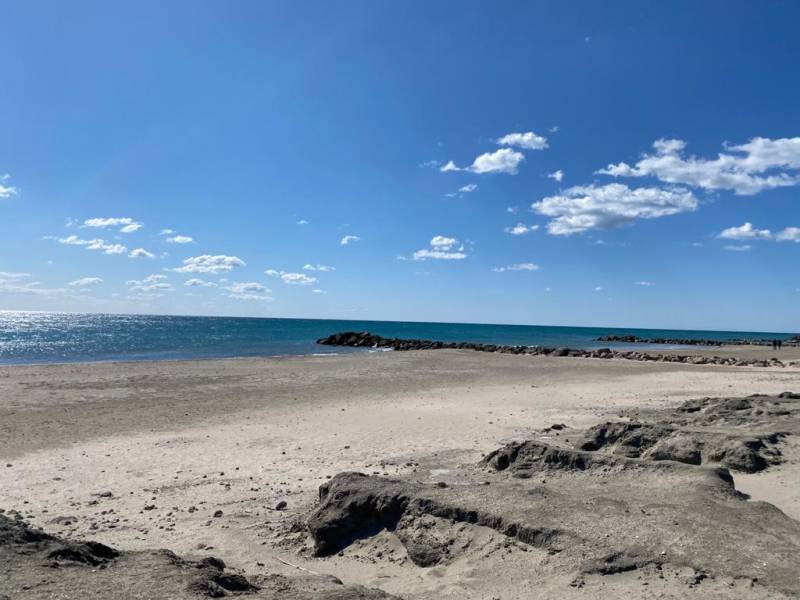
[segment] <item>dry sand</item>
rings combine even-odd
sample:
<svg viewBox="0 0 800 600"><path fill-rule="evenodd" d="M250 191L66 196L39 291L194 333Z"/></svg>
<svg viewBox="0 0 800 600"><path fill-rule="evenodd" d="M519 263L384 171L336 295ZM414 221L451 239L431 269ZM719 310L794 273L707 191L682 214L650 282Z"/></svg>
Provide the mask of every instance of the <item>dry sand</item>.
<svg viewBox="0 0 800 600"><path fill-rule="evenodd" d="M655 580L642 587L641 573L604 590L565 588L562 580L527 590L490 579L496 557L479 561L482 550L497 542L492 533L475 542L475 554L445 569L392 564L375 557L375 544L396 542L378 539L371 547L317 560L302 550L301 534L289 534L293 524L305 518L316 505L318 485L344 470L400 476L415 471L421 481L437 481L443 474L425 467L435 463L470 464L508 440L523 439L554 422L583 429L631 408L655 409L675 406L688 398L800 391L800 368L746 368L609 360L533 357L446 350L437 351L366 353L296 358L0 367L0 508L18 510L32 523L51 533L96 540L124 549L167 548L182 554L209 552L247 573L297 573L282 560L323 573L334 573L346 582L378 587L406 598L508 598L593 597L593 593L626 594L630 597L680 597L685 594ZM772 503L793 519L800 519L800 450L796 440L787 441L784 464L755 475L734 474L737 488ZM677 353L732 355L743 358L774 356L772 349L728 347ZM503 556L517 573L525 571L525 554ZM782 349L781 360L800 360L800 349ZM733 581L727 593L749 597ZM286 510L273 510L283 500Z"/></svg>

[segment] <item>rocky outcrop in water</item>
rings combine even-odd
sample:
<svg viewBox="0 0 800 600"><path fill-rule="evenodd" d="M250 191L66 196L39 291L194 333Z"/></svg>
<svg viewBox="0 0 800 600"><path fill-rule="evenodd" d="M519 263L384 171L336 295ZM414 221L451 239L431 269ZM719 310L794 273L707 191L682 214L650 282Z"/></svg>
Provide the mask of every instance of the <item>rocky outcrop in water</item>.
<svg viewBox="0 0 800 600"><path fill-rule="evenodd" d="M317 344L363 348L389 349L399 351L453 349L465 349L484 352L491 352L520 355L609 359L621 359L642 361L739 366L768 367L785 367L785 363L776 358L743 360L731 357L716 357L664 354L637 351L615 350L604 348L594 350L576 349L564 347L525 346L517 345L501 345L466 342L447 342L417 339L387 338L367 332L341 332L317 340ZM800 364L796 362L789 365Z"/></svg>

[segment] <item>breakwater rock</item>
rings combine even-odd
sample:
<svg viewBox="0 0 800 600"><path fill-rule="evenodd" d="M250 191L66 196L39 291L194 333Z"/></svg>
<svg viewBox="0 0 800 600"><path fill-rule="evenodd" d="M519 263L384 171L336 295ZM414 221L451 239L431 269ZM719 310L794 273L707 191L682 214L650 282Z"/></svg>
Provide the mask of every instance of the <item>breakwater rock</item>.
<svg viewBox="0 0 800 600"><path fill-rule="evenodd" d="M645 338L634 335L627 334L623 335L611 334L599 337L598 336L597 341L606 342L631 343L678 345L708 346L719 347L729 345L742 345L771 346L773 340L769 339L742 339L718 340L699 338ZM786 340L782 340L783 345L794 346L800 345L800 336L795 336Z"/></svg>
<svg viewBox="0 0 800 600"><path fill-rule="evenodd" d="M653 353L649 352L617 350L605 348L591 350L562 347L529 346L519 345L501 345L466 342L447 342L417 339L387 338L367 332L350 332L337 333L317 340L317 344L337 346L384 349L399 351L448 349L467 349L477 351L522 355L608 359L621 359L642 361L739 366L770 367L786 367L785 363L776 358L743 360L732 357L701 356Z"/></svg>

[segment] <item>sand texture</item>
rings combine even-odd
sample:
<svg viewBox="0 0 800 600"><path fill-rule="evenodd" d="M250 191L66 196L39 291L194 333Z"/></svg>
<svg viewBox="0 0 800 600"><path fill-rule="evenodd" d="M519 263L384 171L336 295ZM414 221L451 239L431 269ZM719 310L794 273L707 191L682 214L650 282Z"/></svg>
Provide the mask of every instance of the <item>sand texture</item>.
<svg viewBox="0 0 800 600"><path fill-rule="evenodd" d="M800 596L800 400L789 392L800 392L800 369L498 354L450 349L273 359L0 367L0 598L191 598L237 596L260 598L499 598L791 598ZM769 347L695 349L691 352L763 359L773 355ZM781 361L800 360L798 349L783 349Z"/></svg>

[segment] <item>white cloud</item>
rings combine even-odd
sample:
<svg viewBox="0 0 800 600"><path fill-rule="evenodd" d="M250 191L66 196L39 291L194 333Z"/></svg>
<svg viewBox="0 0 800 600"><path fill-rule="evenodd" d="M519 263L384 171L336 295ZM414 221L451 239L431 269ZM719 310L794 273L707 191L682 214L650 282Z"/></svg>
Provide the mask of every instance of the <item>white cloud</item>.
<svg viewBox="0 0 800 600"><path fill-rule="evenodd" d="M747 222L738 227L730 227L722 231L717 237L722 239L737 240L755 240L759 239L775 241L779 242L788 241L800 242L800 227L787 227L773 234L769 229L758 229L749 222Z"/></svg>
<svg viewBox="0 0 800 600"><path fill-rule="evenodd" d="M269 302L274 299L270 296L271 290L259 283L255 282L244 282L240 283L235 283L225 288L228 292L227 296L234 299L253 301L264 301Z"/></svg>
<svg viewBox="0 0 800 600"><path fill-rule="evenodd" d="M192 237L180 235L176 235L171 237L166 238L166 242L170 243L179 244L186 244L191 243L194 241Z"/></svg>
<svg viewBox="0 0 800 600"><path fill-rule="evenodd" d="M319 294L327 294L327 291L320 289L311 289L312 293Z"/></svg>
<svg viewBox="0 0 800 600"><path fill-rule="evenodd" d="M303 269L309 271L329 272L337 270L334 267L326 265L320 264L307 264L303 266Z"/></svg>
<svg viewBox="0 0 800 600"><path fill-rule="evenodd" d="M317 278L309 276L303 273L295 273L271 269L267 269L264 274L273 277L280 278L285 284L304 285L310 285L317 282Z"/></svg>
<svg viewBox="0 0 800 600"><path fill-rule="evenodd" d="M524 133L510 133L496 140L497 145L512 146L530 150L542 150L548 147L547 139L532 132L526 132Z"/></svg>
<svg viewBox="0 0 800 600"><path fill-rule="evenodd" d="M430 245L439 249L448 250L455 246L459 243L457 239L438 235L433 237L430 241Z"/></svg>
<svg viewBox="0 0 800 600"><path fill-rule="evenodd" d="M604 288L601 286L596 286L594 289L594 291L599 292L603 291Z"/></svg>
<svg viewBox="0 0 800 600"><path fill-rule="evenodd" d="M5 185L5 182L10 179L10 175L6 174L0 176L0 198L7 198L14 195L17 195L18 191L17 188Z"/></svg>
<svg viewBox="0 0 800 600"><path fill-rule="evenodd" d="M547 177L553 179L558 182L560 182L563 180L564 174L563 170L560 169L548 174Z"/></svg>
<svg viewBox="0 0 800 600"><path fill-rule="evenodd" d="M108 243L102 239L96 238L88 240L79 238L75 235L71 235L64 238L56 238L52 236L46 236L42 239L55 240L64 245L68 245L81 246L85 247L89 250L101 251L106 254L110 255L117 254L122 254L127 252L127 248L120 244L116 244Z"/></svg>
<svg viewBox="0 0 800 600"><path fill-rule="evenodd" d="M183 261L183 266L173 269L175 272L186 273L208 273L215 274L232 271L233 268L246 266L246 263L241 259L235 256L219 255L202 255L188 258Z"/></svg>
<svg viewBox="0 0 800 600"><path fill-rule="evenodd" d="M771 231L766 229L762 230L757 229L749 222L745 222L744 224L738 227L730 227L724 230L717 236L718 238L735 240L756 239L771 239L772 235Z"/></svg>
<svg viewBox="0 0 800 600"><path fill-rule="evenodd" d="M434 168L439 167L442 163L442 161L441 161L433 159L431 160L424 161L419 164L420 169L421 168Z"/></svg>
<svg viewBox="0 0 800 600"><path fill-rule="evenodd" d="M42 288L40 282L24 282L17 279L7 280L0 278L0 293L23 294L30 295L47 296L66 295L68 290L61 288L50 289Z"/></svg>
<svg viewBox="0 0 800 600"><path fill-rule="evenodd" d="M730 251L741 252L745 252L751 250L751 245L724 245L724 250Z"/></svg>
<svg viewBox="0 0 800 600"><path fill-rule="evenodd" d="M509 206L511 207L507 207L506 211L510 214L516 214L518 211L518 206Z"/></svg>
<svg viewBox="0 0 800 600"><path fill-rule="evenodd" d="M241 283L233 283L232 285L224 288L235 294L252 293L268 293L271 291L262 284L255 282L243 282Z"/></svg>
<svg viewBox="0 0 800 600"><path fill-rule="evenodd" d="M114 217L110 218L95 218L84 220L82 227L100 228L117 227L122 227L118 230L122 233L132 233L143 227L143 224L128 217Z"/></svg>
<svg viewBox="0 0 800 600"><path fill-rule="evenodd" d="M213 282L207 281L197 278L192 278L184 282L184 286L195 287L217 287L217 284Z"/></svg>
<svg viewBox="0 0 800 600"><path fill-rule="evenodd" d="M347 245L353 242L356 242L361 240L362 239L358 236L354 235L345 235L340 241L341 246L342 245Z"/></svg>
<svg viewBox="0 0 800 600"><path fill-rule="evenodd" d="M462 193L468 193L472 192L478 188L478 184L471 183L461 187L458 191Z"/></svg>
<svg viewBox="0 0 800 600"><path fill-rule="evenodd" d="M230 298L248 301L255 301L270 302L274 300L273 298L267 295L262 294L244 293L230 293L226 295Z"/></svg>
<svg viewBox="0 0 800 600"><path fill-rule="evenodd" d="M449 161L438 169L442 172L460 171L461 169L455 165L455 163L451 160L449 160Z"/></svg>
<svg viewBox="0 0 800 600"><path fill-rule="evenodd" d="M309 223L310 222L304 219L301 219L296 222L297 225L308 225Z"/></svg>
<svg viewBox="0 0 800 600"><path fill-rule="evenodd" d="M462 252L447 252L425 249L421 249L413 253L413 260L422 261L427 259L448 260L461 260L467 258L466 254Z"/></svg>
<svg viewBox="0 0 800 600"><path fill-rule="evenodd" d="M532 225L528 226L520 222L514 226L505 228L504 231L512 235L523 235L535 231L539 229L539 225Z"/></svg>
<svg viewBox="0 0 800 600"><path fill-rule="evenodd" d="M690 191L680 188L643 188L631 189L622 184L610 184L603 186L576 186L568 189L559 195L547 197L531 205L534 212L554 218L547 225L548 232L554 235L569 235L593 229L604 229L622 226L638 219L652 219L696 210L698 201Z"/></svg>
<svg viewBox="0 0 800 600"><path fill-rule="evenodd" d="M422 249L413 253L413 260L420 261L428 259L445 260L461 260L467 258L465 251L464 245L460 243L458 239L440 235L436 235L430 241L431 248Z"/></svg>
<svg viewBox="0 0 800 600"><path fill-rule="evenodd" d="M651 287L657 285L653 282L647 281L636 281L638 282L634 282L634 285L646 287Z"/></svg>
<svg viewBox="0 0 800 600"><path fill-rule="evenodd" d="M103 282L103 279L98 277L85 277L69 282L68 285L74 287L83 287L96 285Z"/></svg>
<svg viewBox="0 0 800 600"><path fill-rule="evenodd" d="M503 173L512 175L517 173L519 164L525 159L523 154L507 148L503 148L491 153L485 153L477 157L468 170L477 174L492 173Z"/></svg>
<svg viewBox="0 0 800 600"><path fill-rule="evenodd" d="M159 235L163 236L166 235L170 235L176 233L174 230L168 228L166 229L162 229L159 234Z"/></svg>
<svg viewBox="0 0 800 600"><path fill-rule="evenodd" d="M775 239L778 241L792 241L796 243L800 243L800 227L788 227L777 233Z"/></svg>
<svg viewBox="0 0 800 600"><path fill-rule="evenodd" d="M653 143L655 154L647 154L633 166L626 163L611 164L597 173L620 177L640 177L651 176L668 183L689 185L709 190L732 190L738 195L752 195L766 189L799 185L800 179L800 137L775 139L757 137L744 144L724 146L727 152L719 153L716 159L703 159L692 156L684 157L682 153L686 146L685 141L674 139L660 139Z"/></svg>
<svg viewBox="0 0 800 600"><path fill-rule="evenodd" d="M535 271L540 269L539 265L532 263L520 263L502 267L495 267L491 271L500 273L510 271Z"/></svg>
<svg viewBox="0 0 800 600"><path fill-rule="evenodd" d="M130 291L145 295L160 292L173 292L174 288L171 284L165 281L168 278L162 274L153 274L141 280L132 280L126 281L126 286L129 286Z"/></svg>
<svg viewBox="0 0 800 600"><path fill-rule="evenodd" d="M495 173L502 173L514 175L518 172L518 166L524 159L524 155L520 152L515 151L509 148L501 148L494 152L482 154L475 159L472 165L462 168L458 167L452 160L448 161L444 166L440 167L440 171L444 172L455 171L467 171L478 174Z"/></svg>
<svg viewBox="0 0 800 600"><path fill-rule="evenodd" d="M151 259L156 258L154 254L142 248L137 248L132 250L129 254L129 258L146 258Z"/></svg>
<svg viewBox="0 0 800 600"><path fill-rule="evenodd" d="M22 272L4 272L0 271L0 279L22 279L31 277L31 274Z"/></svg>

